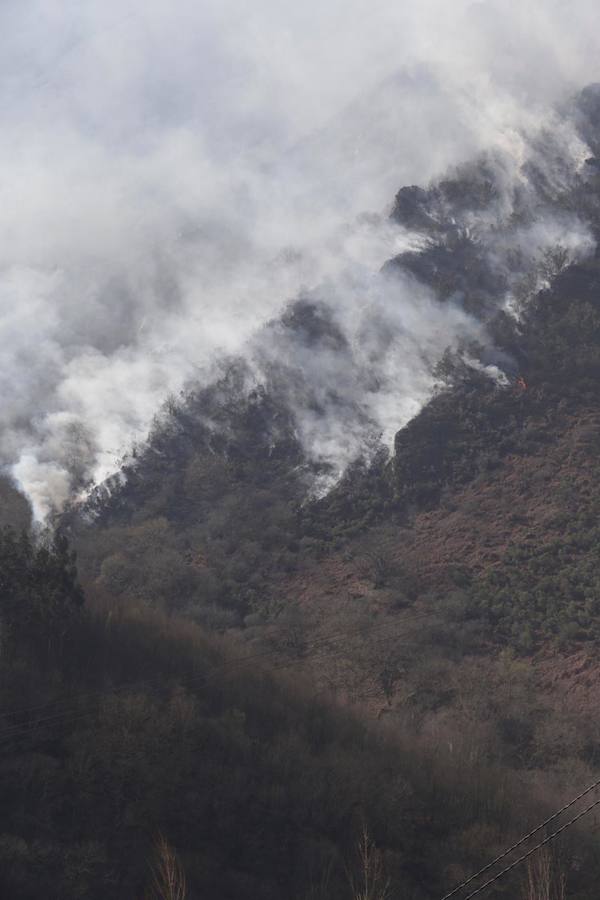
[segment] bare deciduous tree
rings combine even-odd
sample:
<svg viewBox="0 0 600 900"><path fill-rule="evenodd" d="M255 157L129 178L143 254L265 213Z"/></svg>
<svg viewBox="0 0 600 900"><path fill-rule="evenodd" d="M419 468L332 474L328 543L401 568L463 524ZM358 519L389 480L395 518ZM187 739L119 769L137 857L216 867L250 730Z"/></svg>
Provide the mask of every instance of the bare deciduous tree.
<svg viewBox="0 0 600 900"><path fill-rule="evenodd" d="M545 848L533 855L528 864L524 896L524 900L566 900L566 890L565 877L548 849Z"/></svg>
<svg viewBox="0 0 600 900"><path fill-rule="evenodd" d="M383 548L378 550L374 549L365 552L365 556L363 564L363 571L371 577L374 589L379 589L386 586L394 570L394 562L390 553Z"/></svg>
<svg viewBox="0 0 600 900"><path fill-rule="evenodd" d="M187 894L187 889L185 873L181 864L175 852L163 835L159 835L156 841L155 850L155 860L152 870L152 882L148 900L186 900Z"/></svg>
<svg viewBox="0 0 600 900"><path fill-rule="evenodd" d="M390 896L390 882L384 873L383 854L375 845L365 824L357 846L357 858L356 871L348 873L352 891L352 900L387 900Z"/></svg>

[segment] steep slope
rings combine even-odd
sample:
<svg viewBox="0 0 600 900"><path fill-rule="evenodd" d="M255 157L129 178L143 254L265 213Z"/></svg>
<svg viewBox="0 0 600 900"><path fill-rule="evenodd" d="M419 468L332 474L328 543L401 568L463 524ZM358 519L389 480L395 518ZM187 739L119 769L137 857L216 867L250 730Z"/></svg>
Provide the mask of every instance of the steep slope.
<svg viewBox="0 0 600 900"><path fill-rule="evenodd" d="M189 900L292 897L337 900L352 896L348 882L356 868L355 846L364 825L368 827L385 870L400 895L419 900L440 895L452 879L462 877L476 860L514 838L523 825L543 817L552 803L529 795L497 765L480 771L475 785L472 768L446 764L432 748L391 727L370 724L327 700L315 698L311 683L273 671L274 654L248 654L239 642L219 640L187 622L150 613L79 609L81 599L64 541L47 548L4 534L0 539L0 612L4 629L12 608L10 640L4 631L1 672L0 794L4 816L0 836L0 890L13 900L92 900L149 896L156 835L165 834L185 868ZM581 872L570 873L578 897L587 898L597 870L591 844L580 834L577 843ZM52 615L53 630L62 640L49 643L40 619L23 614L43 608ZM508 897L518 882L507 882Z"/></svg>
<svg viewBox="0 0 600 900"><path fill-rule="evenodd" d="M421 250L402 253L386 265L385 278L415 285L415 294L471 317L478 327L437 361L438 387L428 404L397 433L392 454L381 443L366 400L379 398L379 380L358 357L334 310L321 294L300 298L256 340L247 360L227 360L213 384L192 390L164 409L146 446L138 447L119 475L65 515L60 524L77 546L85 589L104 628L123 610L136 617L168 614L224 635L238 647L290 669L316 693L332 695L378 734L391 728L393 756L399 735L454 798L452 853L461 860L481 861L511 818L512 786L518 784L556 804L597 776L600 728L588 714L598 697L600 506L600 257L593 243L600 232L600 189L594 155L574 169L567 166L559 134L540 136L518 178L492 155L425 189L410 187L399 192L392 213L395 221L421 234ZM418 807L401 813L424 828L410 833L415 842L449 841L436 812L441 802L420 783L414 789ZM585 91L572 112L593 154L597 153L598 89ZM365 452L339 476L328 455L311 452L315 446L347 435L348 453L362 446ZM398 871L414 897L433 896L438 888L401 868L421 857L392 839L389 846L403 858ZM256 862L245 860L240 879L251 872L267 898L274 889L267 854ZM594 867L587 863L582 875L568 871L574 896L586 897ZM310 714L310 702L282 731L293 733ZM219 717L234 706L247 715L244 701L228 695ZM348 767L364 765L353 738ZM373 781L374 809L389 780ZM325 761L320 756L306 778L320 778ZM347 835L338 820L326 820L324 828ZM269 755L274 733L267 733L260 751ZM277 781L282 792L290 791L290 772ZM296 822L296 794L284 814ZM299 832L310 827L312 813L300 817ZM242 808L255 796L244 784ZM449 855L439 883L450 881ZM242 725L242 743L257 738ZM334 737L325 757L339 752Z"/></svg>
<svg viewBox="0 0 600 900"><path fill-rule="evenodd" d="M544 134L533 145L520 179L509 178L506 162L490 156L425 190L413 187L400 190L391 215L396 221L423 234L421 252L403 253L387 265L392 279L396 270L434 290L441 304L458 304L482 320L484 344L471 342L446 355L437 365L441 388L428 405L396 437L393 456L388 460L368 418L339 381L352 366L352 349L332 310L318 297L295 301L258 343L260 355L268 343L279 348L264 364L262 381L254 360L228 362L213 386L193 391L165 411L146 448L139 448L118 479L100 488L82 513L76 508L71 517L86 578L97 589L138 602L146 599L223 628L277 616L299 573L308 580L331 552L354 555L356 545L374 543L368 529L402 526L400 542L388 539L395 565L404 570L409 602L421 602L433 592L454 591L457 570L465 618L483 635L525 650L544 638L595 637L593 557L596 551L594 488L596 399L600 368L599 260L588 239L582 250L569 243L575 234L595 234L600 224L599 187L592 164L574 172L561 154L560 134ZM330 464L312 458L302 435L308 417L316 429L331 416L337 422L353 422L365 441L366 459L350 466L338 484L319 501L313 495L332 475ZM593 150L598 121L594 88L580 96L572 112ZM561 582L549 561L568 521ZM334 380L319 384L302 365L322 366ZM569 225L564 242L554 229Z"/></svg>

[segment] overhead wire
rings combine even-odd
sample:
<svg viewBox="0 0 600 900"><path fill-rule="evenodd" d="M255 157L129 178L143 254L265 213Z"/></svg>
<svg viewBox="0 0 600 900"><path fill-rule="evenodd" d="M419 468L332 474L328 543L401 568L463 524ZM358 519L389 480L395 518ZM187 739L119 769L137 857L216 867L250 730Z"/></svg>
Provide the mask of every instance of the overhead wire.
<svg viewBox="0 0 600 900"><path fill-rule="evenodd" d="M431 617L432 613L423 611L409 616L405 616L392 623L388 622L375 622L369 625L362 624L352 629L344 629L322 634L314 641L308 645L308 649L315 649L331 640L336 640L343 637L349 637L367 632L372 633L391 627L392 632L394 626ZM213 667L217 669L278 655L282 652L282 647L274 647L268 651L264 649L251 654L230 659L224 663ZM64 701L59 698L49 702L11 709L0 713L0 719L36 711L43 711L51 708ZM112 693L134 686L141 688L150 687L154 684L164 684L164 675L153 679L135 680L124 683L113 689ZM79 701L88 696L93 697L108 691L105 687L94 690L80 693L74 700Z"/></svg>
<svg viewBox="0 0 600 900"><path fill-rule="evenodd" d="M596 807L600 806L600 797L583 810L539 843L510 864L474 891L466 896L463 900L470 900L486 890L497 881L526 860L566 830L571 827Z"/></svg>
<svg viewBox="0 0 600 900"><path fill-rule="evenodd" d="M27 736L40 727L44 729L70 721L82 718L94 713L95 708L81 710L79 701L76 706L57 711L42 718L38 718L26 723L16 724L0 732L0 741L5 741L15 738ZM201 674L178 679L177 686L190 687L194 685L207 684L220 672L229 670L246 663L272 657L280 654L281 650L275 650L242 657L213 667L209 674ZM142 682L132 681L110 692L100 690L88 699L104 699L109 696L117 696L122 692L129 689L152 690L152 685L146 685ZM298 664L298 658L281 661L278 665L270 667L266 674L283 669L290 668ZM350 632L346 634L332 635L314 645L313 649L323 649L330 641L335 641L358 632ZM394 637L404 636L406 631L398 633L391 632ZM160 684L154 687L164 687L164 679Z"/></svg>
<svg viewBox="0 0 600 900"><path fill-rule="evenodd" d="M81 710L81 703L116 695L129 689L150 690L154 687L162 688L165 684L165 677L141 681L133 680L120 685L111 691L100 689L80 695L61 707L61 701L53 701L48 704L8 711L2 714L4 717L22 715L37 711L38 716L29 722L17 723L0 730L0 742L27 735L40 726L47 727L66 721L83 717L92 713L93 709ZM366 631L371 634L387 628L387 634L393 637L400 637L408 632L396 632L397 627L431 617L431 613L424 612L404 617L391 626L389 622L376 623L370 626L361 625L354 629L346 629L322 635L306 648L313 651L321 649L327 646L329 642L362 634ZM248 663L280 656L282 651L281 647L269 649L227 660L211 667L210 673L201 673L194 675L179 677L177 684L186 687L200 683L207 684L220 673ZM298 664L298 658L283 661L272 670L292 667ZM39 713L48 712L47 716L39 718Z"/></svg>
<svg viewBox="0 0 600 900"><path fill-rule="evenodd" d="M441 900L448 900L491 869L535 835L583 798L600 786L600 779L598 779L583 791L522 837L515 843L490 862L444 896Z"/></svg>

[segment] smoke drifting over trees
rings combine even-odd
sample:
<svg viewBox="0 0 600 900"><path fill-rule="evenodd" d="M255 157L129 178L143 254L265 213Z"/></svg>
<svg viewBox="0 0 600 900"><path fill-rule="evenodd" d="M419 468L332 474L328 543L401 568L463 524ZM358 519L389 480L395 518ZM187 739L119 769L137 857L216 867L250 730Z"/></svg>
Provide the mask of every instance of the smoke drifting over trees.
<svg viewBox="0 0 600 900"><path fill-rule="evenodd" d="M223 353L247 356L257 381L267 380L276 363L291 374L285 390L307 452L339 469L382 434L385 441L422 405L434 383L432 369L446 347L485 342L484 317L454 296L441 308L437 288L378 273L386 260L425 246L420 228L388 219L390 201L401 184L427 183L450 167L487 152L496 176L496 197L486 211L489 226L472 236L468 219L461 223L461 236L489 243L495 273L510 269L516 254L529 259L519 274L542 278L544 253L560 242L572 257L586 253L594 241L577 217L551 205L591 155L566 101L580 86L598 78L594 4L536 2L519 11L504 3L352 3L302 4L220 2L134 3L111 3L5 3L0 13L3 147L0 267L2 412L0 458L31 498L38 518L95 479L108 475L135 441L143 438L161 401L193 381L207 382ZM295 343L283 310L300 296L315 301L342 336L340 345ZM535 221L514 223L519 190L534 200ZM509 280L492 302L509 302L516 287Z"/></svg>

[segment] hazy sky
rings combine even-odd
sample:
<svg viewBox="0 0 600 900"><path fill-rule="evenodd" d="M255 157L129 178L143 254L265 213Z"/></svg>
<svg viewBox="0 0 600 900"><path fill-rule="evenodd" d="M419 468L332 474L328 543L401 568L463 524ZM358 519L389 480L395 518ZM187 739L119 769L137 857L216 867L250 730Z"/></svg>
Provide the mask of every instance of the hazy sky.
<svg viewBox="0 0 600 900"><path fill-rule="evenodd" d="M372 281L384 260L411 239L386 223L385 214L398 186L425 181L482 149L492 146L519 159L523 132L547 120L550 106L600 75L596 2L541 0L526 3L431 0L305 0L301 4L284 0L90 0L4 0L0 7L0 391L0 461L20 479L40 514L69 495L80 477L107 475L134 440L144 435L162 399L194 377L207 378L216 355L239 350L252 333L301 290L328 282L350 321L380 290ZM470 325L454 310L439 318L429 297L414 315L415 297L396 296L392 317L405 341L386 361L398 386L398 425L424 401L432 381L415 347L423 341L430 355Z"/></svg>

